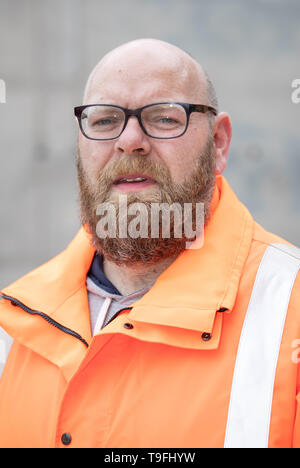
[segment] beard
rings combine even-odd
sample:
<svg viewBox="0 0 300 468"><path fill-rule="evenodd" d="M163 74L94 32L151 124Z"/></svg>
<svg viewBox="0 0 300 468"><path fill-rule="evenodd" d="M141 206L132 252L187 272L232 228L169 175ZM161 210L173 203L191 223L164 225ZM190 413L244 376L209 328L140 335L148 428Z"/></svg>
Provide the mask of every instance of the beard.
<svg viewBox="0 0 300 468"><path fill-rule="evenodd" d="M78 148L76 160L79 189L80 212L82 224L91 236L92 245L98 253L103 254L104 258L119 265L127 265L142 263L155 263L160 260L177 256L186 249L187 244L195 240L202 233L196 232L199 220L199 212L197 207L201 204L202 227L206 225L210 218L210 206L216 181L215 172L215 152L211 133L204 149L199 155L193 173L180 184L173 183L169 169L162 162L158 163L143 155L122 156L116 161L110 160L97 177L95 182L91 183L83 167L80 152ZM146 235L140 236L124 235L124 215L120 211L119 194L111 190L116 179L123 174L139 174L146 174L157 183L143 192L130 192L126 194L126 200L128 212L134 203L142 203L147 219ZM174 211L170 210L168 219L169 227L168 236L164 236L164 224L161 216L159 220L159 232L153 237L151 227L151 209L156 204L166 204L184 208L188 203L191 208L188 214L178 219ZM99 236L99 213L98 207L104 204L112 206L117 228L113 235ZM185 227L188 223L192 228L187 235ZM127 220L126 231L131 221L129 216ZM140 228L144 221L139 219ZM178 236L178 226L182 228Z"/></svg>

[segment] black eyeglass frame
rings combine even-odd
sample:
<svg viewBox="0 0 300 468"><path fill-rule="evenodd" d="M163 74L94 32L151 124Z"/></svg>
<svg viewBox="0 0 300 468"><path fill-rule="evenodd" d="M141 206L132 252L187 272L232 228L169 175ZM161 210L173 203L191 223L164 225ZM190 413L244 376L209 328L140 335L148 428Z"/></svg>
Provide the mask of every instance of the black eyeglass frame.
<svg viewBox="0 0 300 468"><path fill-rule="evenodd" d="M211 106L199 104L194 104L179 102L160 102L158 103L148 104L148 105L135 109L130 109L124 108L120 106L112 104L93 104L85 105L74 107L74 114L78 120L79 126L82 133L85 137L91 140L102 141L113 140L119 138L125 129L128 121L129 117L133 116L137 117L139 124L143 131L146 135L152 138L159 139L172 139L180 137L186 133L189 123L191 113L196 112L204 113L211 112L216 116L217 112L215 108ZM178 135L170 137L158 137L150 135L145 128L142 122L141 114L144 109L157 105L165 105L168 104L174 104L179 105L185 109L186 115L186 125L183 131ZM88 136L84 131L81 118L82 113L86 108L91 107L95 107L97 106L114 107L120 109L124 112L125 116L124 125L120 132L116 137L110 138L93 138Z"/></svg>

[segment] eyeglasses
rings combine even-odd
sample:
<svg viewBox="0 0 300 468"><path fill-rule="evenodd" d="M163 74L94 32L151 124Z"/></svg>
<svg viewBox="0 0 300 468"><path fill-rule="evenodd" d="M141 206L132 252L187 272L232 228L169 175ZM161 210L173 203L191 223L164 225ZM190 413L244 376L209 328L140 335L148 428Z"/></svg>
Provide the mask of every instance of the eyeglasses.
<svg viewBox="0 0 300 468"><path fill-rule="evenodd" d="M196 112L205 113L210 112L217 116L217 111L213 107L205 105L174 102L165 102L147 105L137 109L132 110L118 106L106 104L99 104L74 107L74 113L78 120L79 126L84 136L89 139L94 140L110 140L117 139L123 132L127 124L129 117L133 116L137 117L140 126L145 134L152 138L165 139L177 138L183 135L187 130L191 113Z"/></svg>

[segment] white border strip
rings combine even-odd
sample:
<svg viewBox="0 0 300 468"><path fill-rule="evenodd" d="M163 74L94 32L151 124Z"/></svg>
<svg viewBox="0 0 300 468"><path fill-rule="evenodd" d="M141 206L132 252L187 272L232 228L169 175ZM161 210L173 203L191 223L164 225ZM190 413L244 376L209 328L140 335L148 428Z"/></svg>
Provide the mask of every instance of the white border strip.
<svg viewBox="0 0 300 468"><path fill-rule="evenodd" d="M236 361L233 379L224 446L226 448L268 448L269 431L275 374L285 320L292 288L298 271L300 267L300 250L293 246L281 244L271 244L266 250L258 270L241 335Z"/></svg>

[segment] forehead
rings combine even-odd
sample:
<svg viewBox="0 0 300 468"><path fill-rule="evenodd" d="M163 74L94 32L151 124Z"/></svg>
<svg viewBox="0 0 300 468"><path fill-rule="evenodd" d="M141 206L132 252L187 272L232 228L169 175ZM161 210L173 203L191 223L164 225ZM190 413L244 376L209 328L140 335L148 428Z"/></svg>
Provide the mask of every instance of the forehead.
<svg viewBox="0 0 300 468"><path fill-rule="evenodd" d="M205 79L200 67L184 52L161 47L152 48L148 46L132 48L128 50L121 48L107 55L95 68L90 77L85 94L84 104L88 104L107 101L112 103L121 104L126 107L137 107L161 100L178 100L196 103L200 103L205 99L206 91Z"/></svg>

